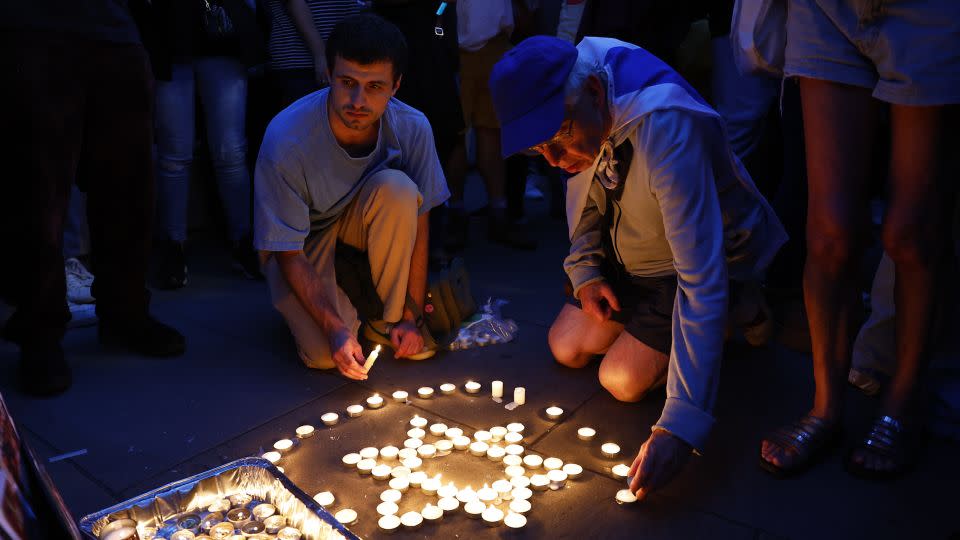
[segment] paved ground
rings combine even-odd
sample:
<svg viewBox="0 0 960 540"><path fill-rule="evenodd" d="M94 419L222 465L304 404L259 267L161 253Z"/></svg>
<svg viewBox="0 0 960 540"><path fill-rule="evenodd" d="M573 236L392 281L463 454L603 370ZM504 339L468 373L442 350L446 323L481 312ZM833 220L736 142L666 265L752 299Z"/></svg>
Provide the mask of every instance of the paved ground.
<svg viewBox="0 0 960 540"><path fill-rule="evenodd" d="M609 466L622 461L628 463L658 416L664 394L650 395L642 404L617 404L596 383L596 365L577 372L554 365L546 345L547 328L562 302L560 261L566 248L562 225L540 216L533 225L545 242L536 253L516 253L476 240L466 255L478 298L493 296L510 300L505 313L519 322L520 334L515 343L443 355L419 364L383 357L363 385L301 367L284 323L271 306L263 284L232 277L223 252L192 258L190 287L180 291L156 293L154 305L156 316L181 328L188 338L188 354L173 360L149 360L99 348L94 328L70 330L65 343L76 377L72 390L56 399L38 400L19 395L14 384L16 349L0 343L0 389L32 447L44 458L84 448L86 455L46 465L76 518L162 485L244 456L255 455L305 422L320 426L323 412L340 411L374 392L388 394L399 387L413 393L418 386L502 379L508 388L526 386L528 403L511 414L488 398L455 395L388 406L319 433L283 462L289 476L308 493L329 489L339 498L332 511L348 505L360 511L360 521L352 528L361 536L377 537L374 509L382 486L339 467L340 456L368 445L402 444L409 419L415 413L472 431L517 420L527 425L526 444L536 452L584 465L586 474L562 490L535 495L525 538L904 538L944 538L957 531L953 488L960 479L956 445L932 441L917 471L892 485L867 483L844 474L839 453L801 478L777 481L757 467L759 439L765 431L803 412L813 388L809 357L776 346L759 350L733 344L727 348L716 415L719 421L709 446L671 486L646 503L619 507L612 498L623 483L610 477ZM404 537L494 538L505 534L458 515ZM493 465L456 456L430 465L450 478L480 482L496 472ZM846 442L852 442L866 426L876 402L851 390ZM576 427L595 426L602 441L617 441L624 449L623 460L603 459L597 445L585 445L575 438ZM568 412L562 422L548 422L541 414L547 405L559 405Z"/></svg>

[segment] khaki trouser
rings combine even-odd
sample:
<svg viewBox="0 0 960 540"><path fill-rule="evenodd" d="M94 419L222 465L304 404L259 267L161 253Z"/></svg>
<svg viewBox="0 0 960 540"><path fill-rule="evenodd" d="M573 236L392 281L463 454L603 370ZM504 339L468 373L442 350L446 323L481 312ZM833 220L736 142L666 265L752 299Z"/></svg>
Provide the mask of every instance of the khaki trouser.
<svg viewBox="0 0 960 540"><path fill-rule="evenodd" d="M338 241L367 253L376 292L384 304L383 321L396 322L401 319L406 299L410 265L417 232L418 209L423 200L415 183L401 171L387 169L371 175L337 221L331 226L308 237L304 246L304 253L317 272L325 289L325 295L345 325L356 333L360 325L356 309L347 295L336 283L334 264L335 249ZM327 337L291 290L282 274L275 258L270 257L263 266L274 306L284 317L296 341L302 361L310 368L328 369L334 366Z"/></svg>

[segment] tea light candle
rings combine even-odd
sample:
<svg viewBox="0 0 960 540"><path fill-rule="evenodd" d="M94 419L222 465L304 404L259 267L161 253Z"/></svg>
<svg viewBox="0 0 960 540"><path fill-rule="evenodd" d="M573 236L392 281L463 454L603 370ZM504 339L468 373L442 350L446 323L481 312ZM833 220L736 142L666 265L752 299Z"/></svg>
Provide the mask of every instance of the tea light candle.
<svg viewBox="0 0 960 540"><path fill-rule="evenodd" d="M545 490L549 487L550 481L546 475L536 474L530 477L531 486L534 490L541 491Z"/></svg>
<svg viewBox="0 0 960 540"><path fill-rule="evenodd" d="M412 457L417 457L416 449L408 448L403 448L398 451L398 457L401 461L405 459L408 459Z"/></svg>
<svg viewBox="0 0 960 540"><path fill-rule="evenodd" d="M620 452L620 446L614 443L604 443L601 447L602 454L606 457L616 457Z"/></svg>
<svg viewBox="0 0 960 540"><path fill-rule="evenodd" d="M453 442L455 449L460 450L466 450L471 444L471 439L465 436L461 435L453 439L452 443Z"/></svg>
<svg viewBox="0 0 960 540"><path fill-rule="evenodd" d="M331 505L335 502L335 498L331 491L326 491L317 493L313 498L320 505L325 507Z"/></svg>
<svg viewBox="0 0 960 540"><path fill-rule="evenodd" d="M445 433L448 428L447 424L440 423L436 423L429 426L431 427L429 429L431 435L438 437L444 436Z"/></svg>
<svg viewBox="0 0 960 540"><path fill-rule="evenodd" d="M407 433L408 438L415 439L423 439L426 435L426 431L421 428L411 428Z"/></svg>
<svg viewBox="0 0 960 540"><path fill-rule="evenodd" d="M543 463L543 458L540 456L535 454L531 454L523 457L523 461L525 466L531 469L536 469L541 467Z"/></svg>
<svg viewBox="0 0 960 540"><path fill-rule="evenodd" d="M253 516L258 520L262 521L276 513L276 508L274 505L267 503L263 503L254 507L252 511Z"/></svg>
<svg viewBox="0 0 960 540"><path fill-rule="evenodd" d="M497 499L498 495L497 491L490 487L486 483L481 489L477 491L477 496L480 501L489 504L493 503Z"/></svg>
<svg viewBox="0 0 960 540"><path fill-rule="evenodd" d="M456 497L458 490L453 482L450 482L447 484L439 487L437 491L437 496L440 498L445 498Z"/></svg>
<svg viewBox="0 0 960 540"><path fill-rule="evenodd" d="M456 391L456 386L451 383L445 383L440 386L440 390L442 394L448 395L452 394Z"/></svg>
<svg viewBox="0 0 960 540"><path fill-rule="evenodd" d="M170 540L193 540L197 536L189 530L179 530L170 535ZM109 540L108 537L113 535L105 535L105 540ZM131 532L135 533L137 529L132 528Z"/></svg>
<svg viewBox="0 0 960 540"><path fill-rule="evenodd" d="M524 405L526 400L525 387L516 387L514 390L514 402L518 405Z"/></svg>
<svg viewBox="0 0 960 540"><path fill-rule="evenodd" d="M444 436L449 440L453 440L464 435L463 429L456 427L451 427L444 432Z"/></svg>
<svg viewBox="0 0 960 540"><path fill-rule="evenodd" d="M532 490L527 487L515 487L511 492L511 498L514 500L526 500L532 498Z"/></svg>
<svg viewBox="0 0 960 540"><path fill-rule="evenodd" d="M433 388L429 387L422 387L418 389L418 396L422 399L429 399L433 397L434 393Z"/></svg>
<svg viewBox="0 0 960 540"><path fill-rule="evenodd" d="M359 451L359 455L360 455L362 459L376 459L379 454L379 450L375 447L365 447Z"/></svg>
<svg viewBox="0 0 960 540"><path fill-rule="evenodd" d="M637 501L635 494L629 489L620 489L616 494L615 500L616 500L618 504L628 504L633 503Z"/></svg>
<svg viewBox="0 0 960 540"><path fill-rule="evenodd" d="M207 510L212 513L217 512L224 512L230 509L232 506L230 499L219 499L210 504Z"/></svg>
<svg viewBox="0 0 960 540"><path fill-rule="evenodd" d="M519 455L506 454L502 460L505 466L518 466L522 465L522 459Z"/></svg>
<svg viewBox="0 0 960 540"><path fill-rule="evenodd" d="M478 519L482 513L486 510L486 505L478 500L473 500L464 504L463 508L468 517L475 519Z"/></svg>
<svg viewBox="0 0 960 540"><path fill-rule="evenodd" d="M464 388L467 393L474 394L478 393L481 388L481 384L471 380L465 383Z"/></svg>
<svg viewBox="0 0 960 540"><path fill-rule="evenodd" d="M489 447L487 443L480 441L476 441L470 444L469 449L471 454L477 456L483 456L487 451Z"/></svg>
<svg viewBox="0 0 960 540"><path fill-rule="evenodd" d="M462 489L457 493L456 498L459 502L464 503L468 503L477 500L477 495L475 491L469 486L466 488Z"/></svg>
<svg viewBox="0 0 960 540"><path fill-rule="evenodd" d="M506 501L513 499L511 494L514 487L508 480L500 479L494 482L491 486L497 493L499 499Z"/></svg>
<svg viewBox="0 0 960 540"><path fill-rule="evenodd" d="M438 520L443 516L444 512L439 506L430 504L428 503L423 509L420 513L424 520L428 522L434 522Z"/></svg>
<svg viewBox="0 0 960 540"><path fill-rule="evenodd" d="M506 443L511 444L516 444L520 443L523 439L523 434L516 432L509 432L504 435L503 439Z"/></svg>
<svg viewBox="0 0 960 540"><path fill-rule="evenodd" d="M297 427L295 431L298 438L303 439L311 437L315 432L315 428L310 425L302 425Z"/></svg>
<svg viewBox="0 0 960 540"><path fill-rule="evenodd" d="M491 393L493 398L502 398L503 396L504 386L503 382L499 380L491 381Z"/></svg>
<svg viewBox="0 0 960 540"><path fill-rule="evenodd" d="M381 350L381 345L378 344L375 348L368 356L365 361L364 366L364 371L369 371L372 367L377 359L379 354Z"/></svg>
<svg viewBox="0 0 960 540"><path fill-rule="evenodd" d="M525 450L523 446L516 444L509 444L505 449L506 453L509 455L519 456L523 454Z"/></svg>
<svg viewBox="0 0 960 540"><path fill-rule="evenodd" d="M515 476L510 478L510 482L516 487L525 487L523 488L529 487L530 483L530 479L526 476Z"/></svg>
<svg viewBox="0 0 960 540"><path fill-rule="evenodd" d="M567 480L567 474L561 470L552 470L547 473L547 477L550 482L550 488L553 490L557 490L563 487Z"/></svg>
<svg viewBox="0 0 960 540"><path fill-rule="evenodd" d="M519 476L525 476L525 469L520 466L509 466L505 468L505 475L509 478L513 478Z"/></svg>
<svg viewBox="0 0 960 540"><path fill-rule="evenodd" d="M577 464L569 463L563 466L562 470L568 474L569 479L574 479L578 478L582 475L583 471L583 467Z"/></svg>
<svg viewBox="0 0 960 540"><path fill-rule="evenodd" d="M360 474L363 475L371 474L373 469L377 464L374 459L361 459L357 464L357 468Z"/></svg>
<svg viewBox="0 0 960 540"><path fill-rule="evenodd" d="M511 423L506 426L508 431L514 433L522 433L526 427L522 423L518 423L514 422L516 423Z"/></svg>
<svg viewBox="0 0 960 540"><path fill-rule="evenodd" d="M503 519L503 524L512 529L519 529L525 526L527 522L527 518L522 514L511 511Z"/></svg>
<svg viewBox="0 0 960 540"><path fill-rule="evenodd" d="M384 447L379 450L379 454L382 459L386 461L392 461L397 459L399 454L399 449L393 445Z"/></svg>
<svg viewBox="0 0 960 540"><path fill-rule="evenodd" d="M628 465L620 463L611 468L611 471L614 476L618 478L625 478L628 476L630 467Z"/></svg>
<svg viewBox="0 0 960 540"><path fill-rule="evenodd" d="M329 412L322 415L321 419L325 426L332 426L338 423L339 417L337 413Z"/></svg>
<svg viewBox="0 0 960 540"><path fill-rule="evenodd" d="M412 471L419 469L422 465L422 459L418 457L411 457L403 460L402 463L403 466Z"/></svg>
<svg viewBox="0 0 960 540"><path fill-rule="evenodd" d="M273 448L277 451L281 453L285 453L291 450L294 444L292 440L288 439L282 439L277 441L273 444Z"/></svg>
<svg viewBox="0 0 960 540"><path fill-rule="evenodd" d="M482 518L485 524L491 527L498 526L502 521L504 517L503 511L494 506L490 505L482 512Z"/></svg>
<svg viewBox="0 0 960 540"><path fill-rule="evenodd" d="M590 427L582 427L577 430L577 435L579 439L585 441L589 441L593 440L596 434L596 430Z"/></svg>
<svg viewBox="0 0 960 540"><path fill-rule="evenodd" d="M437 455L441 456L449 454L452 450L454 446L453 442L447 439L442 439L437 441L434 445L437 451Z"/></svg>
<svg viewBox="0 0 960 540"><path fill-rule="evenodd" d="M411 426L417 428L421 428L425 427L428 423L427 419L419 416L415 415L409 422Z"/></svg>
<svg viewBox="0 0 960 540"><path fill-rule="evenodd" d="M383 502L389 502L396 503L402 498L402 494L399 490L391 489L387 489L382 492L379 499Z"/></svg>
<svg viewBox="0 0 960 540"><path fill-rule="evenodd" d="M392 393L392 397L395 401L400 402L406 402L408 398L408 392L401 390L397 390Z"/></svg>
<svg viewBox="0 0 960 540"><path fill-rule="evenodd" d="M227 522L221 522L212 526L209 532L210 537L218 539L224 539L234 535L233 534L235 529L234 524ZM265 523L269 534L275 534L273 533L269 533L270 529L270 520L276 521L277 518L282 521L281 527L286 524L286 519L282 516L273 516Z"/></svg>
<svg viewBox="0 0 960 540"><path fill-rule="evenodd" d="M492 436L489 431L481 430L475 432L473 438L477 441L487 443L491 442Z"/></svg>
<svg viewBox="0 0 960 540"><path fill-rule="evenodd" d="M427 459L435 457L436 453L436 449L434 445L430 444L424 444L417 448L418 455L423 459Z"/></svg>
<svg viewBox="0 0 960 540"><path fill-rule="evenodd" d="M397 530L401 524L401 519L395 515L386 515L381 517L378 521L378 526L383 532L391 533Z"/></svg>
<svg viewBox="0 0 960 540"><path fill-rule="evenodd" d="M379 394L375 394L367 398L366 401L367 407L371 409L377 409L381 408L384 404L384 400Z"/></svg>
<svg viewBox="0 0 960 540"><path fill-rule="evenodd" d="M356 511L349 508L345 508L338 511L335 515L335 519L344 525L351 525L357 521L358 515Z"/></svg>
<svg viewBox="0 0 960 540"><path fill-rule="evenodd" d="M456 498L452 497L445 497L438 500L437 506L446 513L453 512L459 508L460 502Z"/></svg>
<svg viewBox="0 0 960 540"><path fill-rule="evenodd" d="M384 464L379 464L372 469L371 473L375 480L387 480L390 476L392 468L388 465Z"/></svg>
<svg viewBox="0 0 960 540"><path fill-rule="evenodd" d="M285 527L277 532L277 540L299 540L303 537L301 531L293 527ZM340 520L342 524L348 525L356 522L357 518L356 512L352 510L349 511L352 512L352 521L348 522ZM351 516L351 514L347 513L343 517L348 520Z"/></svg>
<svg viewBox="0 0 960 540"><path fill-rule="evenodd" d="M249 521L241 525L241 533L245 536L249 537L250 536L258 535L265 532L265 524L261 521Z"/></svg>
<svg viewBox="0 0 960 540"><path fill-rule="evenodd" d="M407 478L411 486L415 488L420 487L424 481L426 481L428 478L425 472L419 471L415 471L410 474Z"/></svg>
<svg viewBox="0 0 960 540"><path fill-rule="evenodd" d="M392 477L388 484L390 489L396 490L402 493L407 491L409 487L409 481L405 475L401 477ZM394 473L391 471L391 475Z"/></svg>
<svg viewBox="0 0 960 540"><path fill-rule="evenodd" d="M351 453L343 456L342 461L343 464L348 467L356 467L359 462L363 459L358 453Z"/></svg>
<svg viewBox="0 0 960 540"><path fill-rule="evenodd" d="M423 445L423 441L418 438L407 439L404 443L404 447L411 449L416 449Z"/></svg>
<svg viewBox="0 0 960 540"><path fill-rule="evenodd" d="M526 499L514 499L509 506L510 511L517 514L526 514L532 508L532 504Z"/></svg>
<svg viewBox="0 0 960 540"><path fill-rule="evenodd" d="M543 465L546 470L549 471L561 469L563 466L563 461L558 458L553 457L549 457L543 461Z"/></svg>
<svg viewBox="0 0 960 540"><path fill-rule="evenodd" d="M376 509L377 513L381 516L394 515L400 510L397 504L393 502L381 502Z"/></svg>
<svg viewBox="0 0 960 540"><path fill-rule="evenodd" d="M412 472L408 467L398 466L391 469L391 476L394 480L400 478L406 480Z"/></svg>
<svg viewBox="0 0 960 540"><path fill-rule="evenodd" d="M246 508L242 507L238 507L230 510L226 515L227 520L232 523L236 523L243 522L249 520L251 516L251 512Z"/></svg>
<svg viewBox="0 0 960 540"><path fill-rule="evenodd" d="M498 446L492 446L488 448L486 454L488 459L492 461L498 461L502 460L505 455L505 451L502 447Z"/></svg>
<svg viewBox="0 0 960 540"><path fill-rule="evenodd" d="M423 522L423 517L419 512L411 511L404 513L401 517L401 523L406 529L411 530L418 528Z"/></svg>
<svg viewBox="0 0 960 540"><path fill-rule="evenodd" d="M349 417L359 417L363 413L364 407L358 404L354 404L347 407L346 411L347 411Z"/></svg>
<svg viewBox="0 0 960 540"><path fill-rule="evenodd" d="M274 451L270 451L265 453L260 457L262 457L267 460L272 464L276 465L280 461L281 457L280 452Z"/></svg>
<svg viewBox="0 0 960 540"><path fill-rule="evenodd" d="M182 515L177 518L177 528L189 530L192 532L199 532L201 518L196 514L191 513L189 514ZM249 512L246 514L249 519L250 514Z"/></svg>
<svg viewBox="0 0 960 540"><path fill-rule="evenodd" d="M491 435L491 440L495 442L502 440L507 435L508 431L505 427L501 426L494 426L489 431Z"/></svg>
<svg viewBox="0 0 960 540"><path fill-rule="evenodd" d="M425 479L421 484L421 491L428 496L432 496L436 495L441 485L439 478L434 477Z"/></svg>

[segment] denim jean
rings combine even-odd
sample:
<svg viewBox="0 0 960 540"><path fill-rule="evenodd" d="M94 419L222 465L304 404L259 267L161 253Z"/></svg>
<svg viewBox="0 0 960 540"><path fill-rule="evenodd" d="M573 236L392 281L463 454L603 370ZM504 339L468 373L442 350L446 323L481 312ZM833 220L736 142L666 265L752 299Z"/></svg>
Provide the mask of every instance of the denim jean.
<svg viewBox="0 0 960 540"><path fill-rule="evenodd" d="M156 137L158 157L158 216L160 229L170 240L181 242L186 241L190 168L193 158L195 134L195 92L199 93L201 106L204 112L209 149L231 239L236 242L250 233L250 205L251 183L246 161L247 142L245 131L247 88L246 69L240 61L229 57L198 57L187 63L174 64L171 81L156 81Z"/></svg>

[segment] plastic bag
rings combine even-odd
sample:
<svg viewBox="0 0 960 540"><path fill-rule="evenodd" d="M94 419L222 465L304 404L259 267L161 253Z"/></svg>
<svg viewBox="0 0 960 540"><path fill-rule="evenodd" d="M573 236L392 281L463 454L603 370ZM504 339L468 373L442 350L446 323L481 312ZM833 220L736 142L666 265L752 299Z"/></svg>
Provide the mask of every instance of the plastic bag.
<svg viewBox="0 0 960 540"><path fill-rule="evenodd" d="M450 350L462 350L509 342L513 340L519 330L515 321L502 318L501 308L510 302L506 300L489 298L483 306L478 314L461 324L456 337L449 345Z"/></svg>

